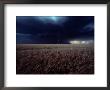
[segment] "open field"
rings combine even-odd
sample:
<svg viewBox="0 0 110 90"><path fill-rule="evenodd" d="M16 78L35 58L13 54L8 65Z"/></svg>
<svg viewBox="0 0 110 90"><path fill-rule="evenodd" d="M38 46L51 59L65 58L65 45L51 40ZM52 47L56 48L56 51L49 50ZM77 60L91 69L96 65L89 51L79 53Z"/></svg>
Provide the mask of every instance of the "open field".
<svg viewBox="0 0 110 90"><path fill-rule="evenodd" d="M19 74L94 74L94 46L90 44L85 45L81 45L65 44L17 44L16 49L16 73Z"/></svg>

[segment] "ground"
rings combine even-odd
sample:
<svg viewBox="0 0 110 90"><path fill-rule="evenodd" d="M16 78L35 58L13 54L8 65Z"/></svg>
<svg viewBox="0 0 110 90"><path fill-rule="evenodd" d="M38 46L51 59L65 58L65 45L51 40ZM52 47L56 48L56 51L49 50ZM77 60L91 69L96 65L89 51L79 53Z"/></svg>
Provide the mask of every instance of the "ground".
<svg viewBox="0 0 110 90"><path fill-rule="evenodd" d="M16 74L94 74L94 45L92 44L81 44L77 45L69 44L17 44L16 53Z"/></svg>

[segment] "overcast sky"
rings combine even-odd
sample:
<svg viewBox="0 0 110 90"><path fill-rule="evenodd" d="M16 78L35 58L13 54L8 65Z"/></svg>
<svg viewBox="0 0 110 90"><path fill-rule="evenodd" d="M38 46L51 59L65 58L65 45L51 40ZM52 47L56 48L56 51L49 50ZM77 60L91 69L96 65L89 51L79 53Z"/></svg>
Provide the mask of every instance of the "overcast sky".
<svg viewBox="0 0 110 90"><path fill-rule="evenodd" d="M94 16L16 16L16 38L17 44L69 44L71 40L77 40L75 39L82 40L89 40L94 39Z"/></svg>

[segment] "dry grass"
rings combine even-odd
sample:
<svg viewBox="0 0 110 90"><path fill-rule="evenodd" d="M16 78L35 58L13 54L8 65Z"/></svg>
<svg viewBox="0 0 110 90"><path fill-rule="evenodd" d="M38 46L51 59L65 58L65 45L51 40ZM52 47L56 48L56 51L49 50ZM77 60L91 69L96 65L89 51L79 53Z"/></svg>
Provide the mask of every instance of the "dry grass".
<svg viewBox="0 0 110 90"><path fill-rule="evenodd" d="M82 45L62 44L43 44L45 45L39 44L17 44L16 61L16 73L19 74L94 74L94 46L92 45Z"/></svg>

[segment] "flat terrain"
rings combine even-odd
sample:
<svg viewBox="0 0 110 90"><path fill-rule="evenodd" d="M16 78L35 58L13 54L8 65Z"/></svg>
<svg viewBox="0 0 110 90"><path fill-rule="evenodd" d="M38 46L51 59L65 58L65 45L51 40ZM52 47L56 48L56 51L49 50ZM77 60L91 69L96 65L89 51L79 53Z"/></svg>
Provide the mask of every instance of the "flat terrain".
<svg viewBox="0 0 110 90"><path fill-rule="evenodd" d="M94 46L90 44L85 45L81 45L65 44L17 44L16 49L16 74L94 74Z"/></svg>

